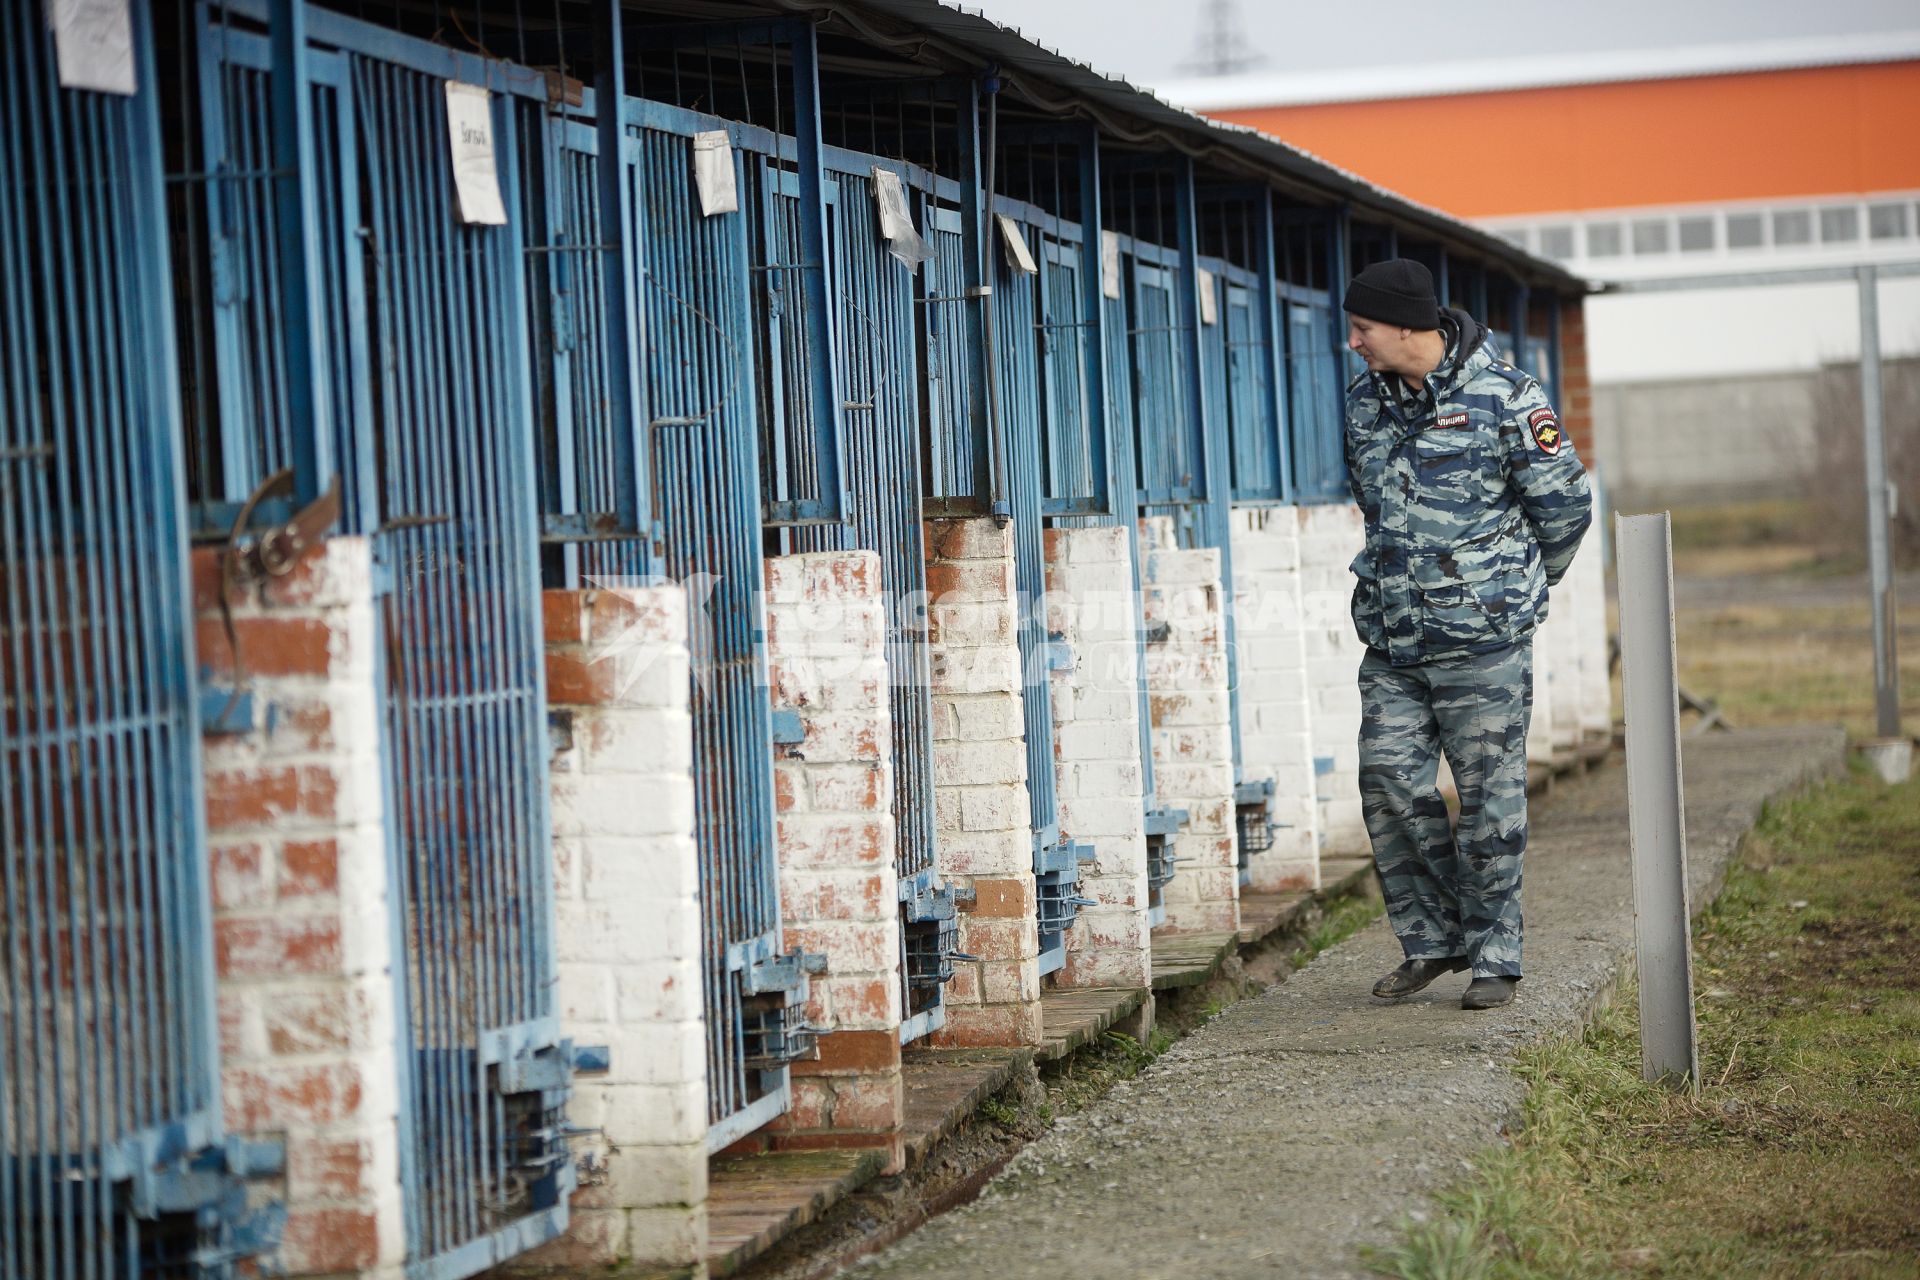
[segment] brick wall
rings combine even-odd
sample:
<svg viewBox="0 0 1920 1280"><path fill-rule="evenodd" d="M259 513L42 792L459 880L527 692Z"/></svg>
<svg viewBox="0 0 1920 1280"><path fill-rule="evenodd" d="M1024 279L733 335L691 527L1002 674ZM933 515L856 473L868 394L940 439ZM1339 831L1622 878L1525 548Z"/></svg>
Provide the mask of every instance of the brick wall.
<svg viewBox="0 0 1920 1280"><path fill-rule="evenodd" d="M1561 305L1561 365L1558 409L1561 422L1578 451L1589 459L1595 456L1593 430L1593 393L1588 369L1584 299L1572 299Z"/></svg>
<svg viewBox="0 0 1920 1280"><path fill-rule="evenodd" d="M565 1033L577 1044L610 1046L610 1071L576 1076L568 1119L594 1133L574 1146L581 1177L567 1237L516 1260L513 1268L598 1267L624 1262L685 1266L705 1255L706 1101L698 858L694 841L687 598L677 586L595 591L548 590L543 598L548 696L554 735L551 775L559 1003Z"/></svg>
<svg viewBox="0 0 1920 1280"><path fill-rule="evenodd" d="M1017 602L1012 530L987 517L930 520L926 524L938 867L947 881L974 898L961 914L959 950L980 959L960 965L946 989L947 1023L930 1041L941 1047L1038 1044L1042 1032L1030 805L1026 780L1021 664L1016 635Z"/></svg>
<svg viewBox="0 0 1920 1280"><path fill-rule="evenodd" d="M1169 931L1231 932L1239 928L1237 850L1233 807L1234 776L1220 551L1214 548L1178 549L1172 547L1163 521L1147 520L1143 609L1150 636L1164 624L1165 638L1149 640L1146 662L1157 800L1161 805L1188 810L1188 823L1177 837L1178 872L1163 891Z"/></svg>
<svg viewBox="0 0 1920 1280"><path fill-rule="evenodd" d="M258 586L226 586L253 707L250 730L205 739L204 759L225 1118L230 1134L285 1138L287 1221L277 1264L288 1276L347 1273L396 1276L404 1253L397 1124L399 1069L375 666L380 630L373 602L370 547L364 538L328 540L286 577ZM207 549L193 554L198 656L209 688L233 683L234 657L217 609L223 574L218 554Z"/></svg>
<svg viewBox="0 0 1920 1280"><path fill-rule="evenodd" d="M811 980L807 1022L823 1030L817 1058L792 1065L792 1109L770 1127L775 1144L784 1148L880 1145L890 1150L890 1172L902 1166L904 1105L899 1036L903 1007L900 967L901 929L895 864L894 787L885 620L879 555L869 551L784 556L766 560L769 670L774 708L797 712L804 727L803 742L776 747L775 778L779 825L780 887L786 946L828 956L828 973Z"/></svg>
<svg viewBox="0 0 1920 1280"><path fill-rule="evenodd" d="M1051 673L1062 838L1093 843L1098 859L1081 865L1079 894L1099 904L1082 908L1066 940L1067 962L1054 981L1061 987L1149 987L1151 982L1143 770L1140 754L1139 659L1133 585L1133 550L1128 528L1050 529L1046 535L1049 630L1062 637L1073 655L1072 668Z"/></svg>
<svg viewBox="0 0 1920 1280"><path fill-rule="evenodd" d="M1300 539L1301 578L1313 750L1316 759L1332 759L1333 771L1316 776L1322 856L1367 853L1370 847L1360 809L1358 789L1358 737L1361 709L1356 678L1364 650L1350 619L1349 606L1354 580L1348 566L1364 545L1364 522L1359 508L1351 503L1296 507Z"/></svg>
<svg viewBox="0 0 1920 1280"><path fill-rule="evenodd" d="M1275 783L1270 815L1276 824L1272 849L1251 858L1249 888L1260 893L1319 887L1316 785L1306 649L1306 616L1303 610L1299 520L1295 511L1283 507L1235 511L1231 531L1234 572L1236 636L1239 652L1242 764L1247 778L1272 778Z"/></svg>

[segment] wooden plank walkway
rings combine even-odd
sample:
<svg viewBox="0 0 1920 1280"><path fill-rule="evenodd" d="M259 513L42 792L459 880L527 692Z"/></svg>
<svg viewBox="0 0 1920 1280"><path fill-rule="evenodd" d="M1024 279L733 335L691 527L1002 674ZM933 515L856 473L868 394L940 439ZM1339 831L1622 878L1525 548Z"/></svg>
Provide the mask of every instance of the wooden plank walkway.
<svg viewBox="0 0 1920 1280"><path fill-rule="evenodd" d="M1042 992L1043 1039L1036 1056L1043 1061L1056 1061L1094 1041L1117 1022L1139 1008L1148 994L1145 989L1116 989L1090 988L1062 990L1050 989Z"/></svg>
<svg viewBox="0 0 1920 1280"><path fill-rule="evenodd" d="M910 1048L903 1056L905 1156L908 1167L918 1165L938 1142L956 1129L990 1097L1004 1087L1031 1051L1024 1049L935 1050Z"/></svg>
<svg viewBox="0 0 1920 1280"><path fill-rule="evenodd" d="M830 1151L768 1152L748 1156L715 1158L710 1162L707 1206L709 1243L706 1272L715 1278L732 1275L792 1232L818 1219L827 1209L878 1174L886 1162L884 1152L875 1149Z"/></svg>
<svg viewBox="0 0 1920 1280"><path fill-rule="evenodd" d="M1152 938L1152 984L1155 991L1169 990L1202 985L1219 969L1226 956L1237 948L1239 941L1238 933L1171 933L1155 932Z"/></svg>
<svg viewBox="0 0 1920 1280"><path fill-rule="evenodd" d="M1307 911L1314 898L1312 892L1300 891L1285 893L1242 893L1240 900L1241 927L1238 933L1238 941L1243 946L1257 943L1279 931L1293 927Z"/></svg>

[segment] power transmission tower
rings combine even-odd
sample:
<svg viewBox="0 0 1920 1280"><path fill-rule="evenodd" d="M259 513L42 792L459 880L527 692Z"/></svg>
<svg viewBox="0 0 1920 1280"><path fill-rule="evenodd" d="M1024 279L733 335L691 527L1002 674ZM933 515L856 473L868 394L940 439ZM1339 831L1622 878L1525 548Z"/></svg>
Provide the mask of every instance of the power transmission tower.
<svg viewBox="0 0 1920 1280"><path fill-rule="evenodd" d="M1202 76L1225 76L1257 68L1265 63L1265 57L1252 49L1242 25L1235 0L1208 0L1202 14L1193 57L1182 66L1183 71Z"/></svg>

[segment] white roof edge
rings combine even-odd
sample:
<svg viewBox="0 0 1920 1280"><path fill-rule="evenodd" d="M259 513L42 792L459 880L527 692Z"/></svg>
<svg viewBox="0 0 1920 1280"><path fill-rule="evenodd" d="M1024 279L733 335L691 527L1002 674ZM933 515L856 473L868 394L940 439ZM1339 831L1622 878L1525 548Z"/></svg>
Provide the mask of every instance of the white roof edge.
<svg viewBox="0 0 1920 1280"><path fill-rule="evenodd" d="M1450 95L1572 85L1668 79L1818 67L1920 60L1920 28L1904 30L1667 48L1456 61L1325 72L1263 73L1168 82L1154 88L1168 102L1199 111L1268 106L1283 106Z"/></svg>

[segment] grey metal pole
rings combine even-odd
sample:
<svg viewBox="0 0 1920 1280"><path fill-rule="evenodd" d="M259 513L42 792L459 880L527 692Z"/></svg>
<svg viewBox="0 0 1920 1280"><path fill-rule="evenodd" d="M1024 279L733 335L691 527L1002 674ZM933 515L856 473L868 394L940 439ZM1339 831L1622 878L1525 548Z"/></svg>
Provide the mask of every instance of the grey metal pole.
<svg viewBox="0 0 1920 1280"><path fill-rule="evenodd" d="M1691 976L1690 907L1686 866L1669 515L1615 516L1615 550L1618 585L1631 858L1634 890L1643 1077L1650 1081L1677 1078L1694 1090L1698 1087L1698 1059Z"/></svg>
<svg viewBox="0 0 1920 1280"><path fill-rule="evenodd" d="M1857 270L1860 317L1860 368L1875 676L1877 735L1886 740L1900 737L1901 731L1890 542L1890 490L1886 470L1876 268L1866 264Z"/></svg>

